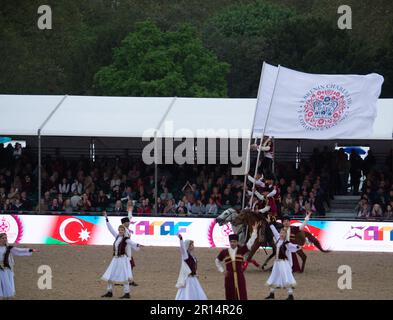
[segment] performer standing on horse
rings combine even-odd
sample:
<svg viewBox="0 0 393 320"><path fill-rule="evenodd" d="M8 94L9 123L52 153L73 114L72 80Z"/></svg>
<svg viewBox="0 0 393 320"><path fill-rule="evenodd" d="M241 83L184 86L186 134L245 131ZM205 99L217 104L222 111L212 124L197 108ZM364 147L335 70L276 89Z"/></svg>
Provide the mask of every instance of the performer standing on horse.
<svg viewBox="0 0 393 320"><path fill-rule="evenodd" d="M253 233L245 246L238 246L238 234L233 234L229 235L230 244L230 248L225 249L220 252L215 261L218 270L225 274L225 292L226 300L247 300L246 281L244 275L244 271L242 266L244 262L244 255L250 251L257 237L257 231L260 223L256 222L253 226ZM226 272L223 265L223 264L225 264Z"/></svg>

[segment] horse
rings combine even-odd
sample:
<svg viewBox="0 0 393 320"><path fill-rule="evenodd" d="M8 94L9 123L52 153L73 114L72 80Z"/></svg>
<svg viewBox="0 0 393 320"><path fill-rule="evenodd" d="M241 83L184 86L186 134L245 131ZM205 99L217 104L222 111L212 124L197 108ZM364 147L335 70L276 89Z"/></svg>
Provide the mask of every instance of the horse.
<svg viewBox="0 0 393 320"><path fill-rule="evenodd" d="M265 215L258 212L254 212L248 209L243 210L239 212L232 208L224 211L220 216L216 218L216 222L221 225L231 222L232 228L235 233L241 232L242 238L241 244L244 245L251 235L246 230L252 230L252 225L256 222L261 221L261 225L258 230L258 237L248 255L247 262L251 261L252 257L261 245L264 247L268 246L272 247L273 251L271 255L266 259L261 268L264 270L267 264L276 254L276 248L273 234L267 224ZM310 232L302 230L295 235L295 243L302 247L305 243L306 239L317 247L322 252L326 253L331 251L323 249L318 239L313 236ZM301 249L296 252L301 257L302 263L301 272L304 272L307 257L303 250ZM283 225L276 222L273 222L278 230ZM239 235L239 243L240 241L240 233Z"/></svg>
<svg viewBox="0 0 393 320"><path fill-rule="evenodd" d="M265 215L246 209L238 212L235 208L230 208L226 210L216 218L216 222L221 226L228 223L231 223L232 229L235 233L239 235L239 245L245 245L249 238L251 233L252 227L256 222L262 222L258 228L258 236L247 256L245 267L245 269L250 261L256 266L264 269L270 259L276 255L276 248L272 233L265 220ZM272 247L273 250L271 255L266 260L262 266L259 265L256 261L252 259L255 253L260 246L267 247ZM266 249L265 251L267 255Z"/></svg>

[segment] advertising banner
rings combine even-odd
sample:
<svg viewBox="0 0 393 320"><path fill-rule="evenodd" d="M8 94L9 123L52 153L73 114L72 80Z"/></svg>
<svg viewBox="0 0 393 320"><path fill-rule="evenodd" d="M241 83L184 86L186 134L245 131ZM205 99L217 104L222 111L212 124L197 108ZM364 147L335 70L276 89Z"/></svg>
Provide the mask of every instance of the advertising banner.
<svg viewBox="0 0 393 320"><path fill-rule="evenodd" d="M0 233L6 232L10 243L33 244L93 245L111 245L115 239L108 230L103 216L34 215L0 215ZM216 223L214 218L140 217L133 217L129 228L132 240L146 246L178 246L177 234L181 233L184 239L193 239L196 247L217 247L221 248L229 246L228 235L233 233L230 224L221 226ZM383 222L334 221L310 220L305 230L320 241L323 248L338 251L393 252L393 223ZM117 217L109 217L109 222L116 231L121 222L121 216ZM316 250L315 246L308 240L304 246L305 250ZM302 220L292 220L291 225L300 225Z"/></svg>

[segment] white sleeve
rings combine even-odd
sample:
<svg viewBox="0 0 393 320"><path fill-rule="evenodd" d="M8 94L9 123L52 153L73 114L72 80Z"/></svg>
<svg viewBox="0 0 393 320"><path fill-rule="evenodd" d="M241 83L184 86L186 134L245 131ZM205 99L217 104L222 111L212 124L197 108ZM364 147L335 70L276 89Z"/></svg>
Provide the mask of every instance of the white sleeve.
<svg viewBox="0 0 393 320"><path fill-rule="evenodd" d="M184 241L182 240L180 240L180 251L182 259L184 260L188 259L188 255L187 251L185 247Z"/></svg>
<svg viewBox="0 0 393 320"><path fill-rule="evenodd" d="M302 231L307 224L309 220L309 219L310 218L306 217L303 222L299 227L300 231L301 229Z"/></svg>
<svg viewBox="0 0 393 320"><path fill-rule="evenodd" d="M267 197L272 197L276 195L277 191L275 188L274 190L267 195Z"/></svg>
<svg viewBox="0 0 393 320"><path fill-rule="evenodd" d="M130 221L131 221L133 217L132 212L132 210L129 210L128 213L128 217Z"/></svg>
<svg viewBox="0 0 393 320"><path fill-rule="evenodd" d="M279 239L279 234L277 230L273 224L271 224L270 226L270 230L271 229L275 239L277 242Z"/></svg>
<svg viewBox="0 0 393 320"><path fill-rule="evenodd" d="M16 256L31 256L32 254L32 253L29 248L20 248L14 247L11 249L11 253Z"/></svg>
<svg viewBox="0 0 393 320"><path fill-rule="evenodd" d="M259 212L263 214L264 213L268 212L270 210L270 206L266 205L268 206L266 206L262 209L259 210Z"/></svg>
<svg viewBox="0 0 393 320"><path fill-rule="evenodd" d="M223 266L223 262L219 260L216 258L215 261L216 266L219 272L223 273L225 271Z"/></svg>
<svg viewBox="0 0 393 320"><path fill-rule="evenodd" d="M288 243L287 246L288 251L291 252L296 252L302 248L298 245L296 245L292 243Z"/></svg>
<svg viewBox="0 0 393 320"><path fill-rule="evenodd" d="M113 228L109 222L108 220L106 223L108 229L115 238L118 236L118 235Z"/></svg>
<svg viewBox="0 0 393 320"><path fill-rule="evenodd" d="M255 191L255 194L258 199L262 201L264 200L264 196L259 193L258 191Z"/></svg>
<svg viewBox="0 0 393 320"><path fill-rule="evenodd" d="M257 185L263 188L264 186L265 188L265 183L263 181L259 180L257 180L256 182L256 186Z"/></svg>
<svg viewBox="0 0 393 320"><path fill-rule="evenodd" d="M140 250L140 248L139 244L135 242L130 239L128 239L126 240L127 244L129 244L133 250L138 251Z"/></svg>
<svg viewBox="0 0 393 320"><path fill-rule="evenodd" d="M257 232L255 229L252 233L251 237L250 238L247 243L247 246L248 250L252 250L251 249L257 237Z"/></svg>

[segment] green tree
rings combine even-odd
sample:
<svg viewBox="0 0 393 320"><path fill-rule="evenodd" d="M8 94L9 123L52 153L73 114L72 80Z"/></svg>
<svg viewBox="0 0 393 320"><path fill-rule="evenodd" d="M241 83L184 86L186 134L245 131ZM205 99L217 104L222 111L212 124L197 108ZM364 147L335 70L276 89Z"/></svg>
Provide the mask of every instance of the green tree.
<svg viewBox="0 0 393 320"><path fill-rule="evenodd" d="M298 13L293 9L272 4L265 1L257 1L252 4L234 6L225 10L208 21L203 32L206 46L216 52L220 59L231 64L231 71L229 77L229 97L256 97L262 62L266 61L302 71L320 73L359 73L371 71L365 63L369 58L368 54L368 47L355 40L350 38L348 32L340 30L327 21Z"/></svg>
<svg viewBox="0 0 393 320"><path fill-rule="evenodd" d="M217 57L203 46L201 41L197 36L195 29L188 25L182 25L175 31L162 32L153 22L137 23L135 32L129 34L122 42L120 47L114 49L113 61L111 65L101 68L96 74L94 78L96 93L103 95L138 96L179 96L202 97L225 97L227 93L227 87L226 76L229 70L229 65L218 61Z"/></svg>

